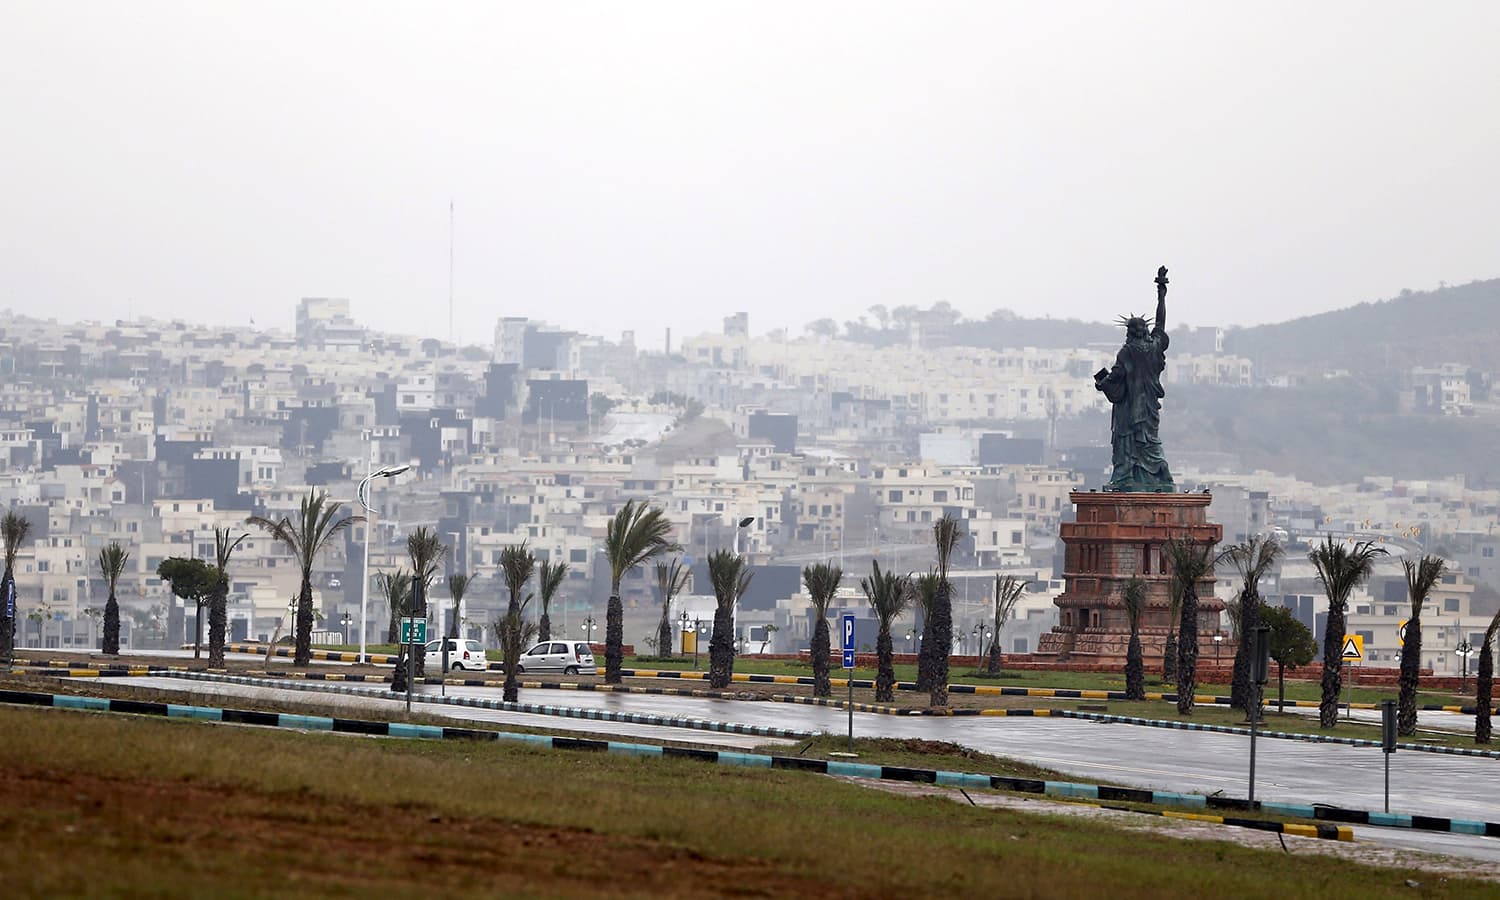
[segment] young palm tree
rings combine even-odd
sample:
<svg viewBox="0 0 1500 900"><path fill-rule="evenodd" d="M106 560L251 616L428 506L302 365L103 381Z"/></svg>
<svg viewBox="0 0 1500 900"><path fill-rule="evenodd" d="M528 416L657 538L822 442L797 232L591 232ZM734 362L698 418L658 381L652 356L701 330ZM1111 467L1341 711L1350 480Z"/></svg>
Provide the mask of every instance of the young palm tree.
<svg viewBox="0 0 1500 900"><path fill-rule="evenodd" d="M100 550L98 563L102 576L108 587L108 598L103 616L104 625L102 643L102 650L105 654L118 655L120 648L120 609L117 597L117 587L129 556L120 543L115 540Z"/></svg>
<svg viewBox="0 0 1500 900"><path fill-rule="evenodd" d="M1139 633L1139 622L1147 600L1147 589L1145 583L1139 579L1131 578L1122 589L1122 599L1130 626L1130 634L1125 671L1126 700L1145 700L1144 665L1142 646Z"/></svg>
<svg viewBox="0 0 1500 900"><path fill-rule="evenodd" d="M296 561L301 573L301 582L295 621L295 643L294 666L307 667L311 660L311 632L314 621L312 602L312 570L319 555L337 534L357 522L364 521L362 516L338 516L342 503L330 501L326 492L310 490L302 500L296 520L286 517L276 521L258 516L250 516L246 522L267 531L273 539L284 545Z"/></svg>
<svg viewBox="0 0 1500 900"><path fill-rule="evenodd" d="M1173 572L1168 579L1169 603L1168 617L1169 631L1163 649L1162 674L1164 682L1172 682L1176 680L1178 668L1179 646L1177 631L1183 599L1183 584Z"/></svg>
<svg viewBox="0 0 1500 900"><path fill-rule="evenodd" d="M435 530L422 526L407 536L408 557L412 564L412 592L411 603L413 616L425 619L428 615L428 591L442 561L451 548L441 543ZM415 647L409 669L415 678L425 677L425 646Z"/></svg>
<svg viewBox="0 0 1500 900"><path fill-rule="evenodd" d="M894 620L905 612L910 601L910 590L905 579L891 572L882 572L877 560L872 560L872 576L861 579L859 587L868 600L879 621L879 628L876 645L877 657L877 676L875 684L875 697L878 702L891 702L894 698L895 675L893 665L893 646L890 626Z"/></svg>
<svg viewBox="0 0 1500 900"><path fill-rule="evenodd" d="M1032 582L1009 575L996 575L994 590L994 610L993 639L989 648L986 669L987 674L997 676L1001 674L1002 658L1000 639L1001 630L1012 614L1026 588Z"/></svg>
<svg viewBox="0 0 1500 900"><path fill-rule="evenodd" d="M930 569L909 582L911 586L911 605L922 614L923 624L917 662L918 668L915 690L919 692L930 692L934 681L931 657L926 651L926 647L931 639L931 628L932 612L936 603L940 579L935 569Z"/></svg>
<svg viewBox="0 0 1500 900"><path fill-rule="evenodd" d="M721 549L711 554L708 560L708 574L717 601L710 644L710 686L715 689L726 689L732 679L734 656L734 608L736 601L747 589L751 580L751 574L743 556Z"/></svg>
<svg viewBox="0 0 1500 900"><path fill-rule="evenodd" d="M1481 744L1489 744L1492 736L1491 723L1493 671L1493 648L1497 630L1500 630L1500 612L1497 612L1486 629L1481 644L1476 675L1476 707L1475 742Z"/></svg>
<svg viewBox="0 0 1500 900"><path fill-rule="evenodd" d="M934 532L939 580L938 589L931 615L932 624L930 665L931 669L930 706L945 707L948 702L949 657L952 644L952 586L947 576L952 554L964 533L956 517L945 515L934 524Z"/></svg>
<svg viewBox="0 0 1500 900"><path fill-rule="evenodd" d="M518 545L508 545L502 549L500 560L501 573L509 595L506 613L496 624L496 636L504 656L505 675L503 699L512 702L518 699L518 678L522 653L530 639L536 633L534 624L524 621L524 612L534 595L527 594L523 597L525 586L535 572L536 560L524 541Z"/></svg>
<svg viewBox="0 0 1500 900"><path fill-rule="evenodd" d="M557 592L562 585L570 569L566 562L553 562L549 560L541 562L538 573L538 584L541 601L541 614L539 622L538 640L551 640L552 636L550 609Z"/></svg>
<svg viewBox="0 0 1500 900"><path fill-rule="evenodd" d="M1349 545L1328 535L1323 543L1313 548L1309 555L1328 599L1328 612L1325 628L1320 710L1320 727L1331 728L1337 724L1339 697L1342 687L1342 656L1348 600L1353 591L1370 577L1376 557L1387 553L1368 540Z"/></svg>
<svg viewBox="0 0 1500 900"><path fill-rule="evenodd" d="M455 639L460 636L460 611L463 598L478 576L472 574L456 573L448 577L447 582L451 605L450 620L447 637Z"/></svg>
<svg viewBox="0 0 1500 900"><path fill-rule="evenodd" d="M1400 666L1397 727L1399 735L1415 735L1417 722L1416 694L1418 686L1422 644L1421 617L1422 609L1433 589L1446 570L1446 563L1440 556L1424 555L1419 561L1404 559L1403 563L1411 609L1401 653Z"/></svg>
<svg viewBox="0 0 1500 900"><path fill-rule="evenodd" d="M1282 555L1282 546L1273 538L1256 536L1225 549L1219 556L1219 560L1231 563L1242 577L1242 589L1239 595L1239 611L1236 633L1238 638L1231 685L1231 706L1248 712L1258 707L1260 698L1252 677L1252 647L1255 630L1260 623L1260 610L1262 603L1258 588L1259 582Z"/></svg>
<svg viewBox="0 0 1500 900"><path fill-rule="evenodd" d="M1176 578L1180 581L1182 589L1177 675L1177 705L1180 714L1190 715L1193 708L1197 684L1196 671L1198 652L1198 585L1201 579L1212 571L1211 545L1190 538L1168 540L1164 547Z"/></svg>
<svg viewBox="0 0 1500 900"><path fill-rule="evenodd" d="M0 538L4 543L4 571L0 581L0 657L9 660L13 657L16 625L16 615L10 598L14 590L14 565L17 554L27 539L32 527L30 521L13 511L8 511L0 521Z"/></svg>
<svg viewBox="0 0 1500 900"><path fill-rule="evenodd" d="M673 559L670 563L658 561L655 565L657 589L661 596L662 608L657 631L657 648L659 655L665 658L672 656L672 633L670 617L672 599L685 588L691 574L679 559Z"/></svg>
<svg viewBox="0 0 1500 900"><path fill-rule="evenodd" d="M819 563L805 567L802 573L803 581L811 599L811 608L815 621L811 644L810 656L814 675L814 696L819 697L831 697L830 664L830 634L827 620L828 608L838 589L843 574L841 568L830 563Z"/></svg>
<svg viewBox="0 0 1500 900"><path fill-rule="evenodd" d="M411 614L408 607L411 594L411 575L403 569L398 568L395 573L380 573L376 575L377 586L386 597L389 620L386 643L397 644L399 640L399 618Z"/></svg>
<svg viewBox="0 0 1500 900"><path fill-rule="evenodd" d="M214 668L224 668L224 651L227 621L227 598L229 586L228 566L234 551L250 535L246 532L231 540L231 530L227 527L215 527L215 582L209 600L209 634L210 666Z"/></svg>
<svg viewBox="0 0 1500 900"><path fill-rule="evenodd" d="M626 503L609 522L606 533L605 548L611 571L610 593L606 618L606 683L618 683L622 680L623 648L623 608L620 597L620 583L626 573L660 555L681 549L670 538L672 524L663 511L632 500Z"/></svg>

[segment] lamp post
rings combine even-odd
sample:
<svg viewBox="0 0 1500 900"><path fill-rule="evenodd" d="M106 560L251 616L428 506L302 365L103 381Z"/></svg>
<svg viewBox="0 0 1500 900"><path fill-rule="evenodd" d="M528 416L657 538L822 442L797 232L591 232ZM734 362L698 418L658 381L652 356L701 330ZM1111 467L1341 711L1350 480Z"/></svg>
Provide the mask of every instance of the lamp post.
<svg viewBox="0 0 1500 900"><path fill-rule="evenodd" d="M368 502L368 492L371 481L376 478L392 478L409 470L411 466L405 464L397 466L375 468L360 482L356 492L357 499L367 515L364 532L360 614L361 632L360 636L358 662L367 662L366 643L368 628L369 549L370 537L376 511Z"/></svg>
<svg viewBox="0 0 1500 900"><path fill-rule="evenodd" d="M342 615L340 619L343 629L343 639L342 643L346 645L349 643L348 629L353 617L346 610Z"/></svg>
<svg viewBox="0 0 1500 900"><path fill-rule="evenodd" d="M695 639L694 660L695 671L699 668L699 653L703 637L707 634L708 630L707 626L699 619L695 619L695 630L699 638Z"/></svg>
<svg viewBox="0 0 1500 900"><path fill-rule="evenodd" d="M591 613L586 618L580 625L585 642L592 645L591 632L597 631L598 625Z"/></svg>
<svg viewBox="0 0 1500 900"><path fill-rule="evenodd" d="M1467 688L1467 671L1469 659L1473 652L1472 645L1466 640L1461 640L1454 650L1455 654L1461 658L1462 669L1461 684L1461 693L1466 692Z"/></svg>
<svg viewBox="0 0 1500 900"><path fill-rule="evenodd" d="M679 617L681 641L681 651L685 656L686 650L686 636L688 632L688 627L689 617L685 609L683 610Z"/></svg>
<svg viewBox="0 0 1500 900"><path fill-rule="evenodd" d="M910 630L906 633L905 638L908 642L909 654L914 652L914 632Z"/></svg>
<svg viewBox="0 0 1500 900"><path fill-rule="evenodd" d="M1222 633L1217 632L1213 635L1213 639L1215 646L1215 657L1216 669L1220 664L1220 650L1224 637Z"/></svg>
<svg viewBox="0 0 1500 900"><path fill-rule="evenodd" d="M754 517L747 516L738 520L733 539L733 553L737 558L740 554L740 534L754 522ZM738 639L739 617L738 619L740 597L736 591L733 606L732 620L736 642Z"/></svg>

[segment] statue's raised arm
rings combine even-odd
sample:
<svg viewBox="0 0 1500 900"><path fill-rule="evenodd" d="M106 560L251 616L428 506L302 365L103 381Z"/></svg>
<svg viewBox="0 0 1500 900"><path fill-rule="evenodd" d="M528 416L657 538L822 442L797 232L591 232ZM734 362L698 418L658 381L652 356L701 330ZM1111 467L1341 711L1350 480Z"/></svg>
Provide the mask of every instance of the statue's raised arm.
<svg viewBox="0 0 1500 900"><path fill-rule="evenodd" d="M1155 315L1155 324L1154 331L1160 333L1166 333L1166 313L1165 298L1169 281L1167 277L1168 267L1160 266L1155 281L1157 288L1157 305Z"/></svg>

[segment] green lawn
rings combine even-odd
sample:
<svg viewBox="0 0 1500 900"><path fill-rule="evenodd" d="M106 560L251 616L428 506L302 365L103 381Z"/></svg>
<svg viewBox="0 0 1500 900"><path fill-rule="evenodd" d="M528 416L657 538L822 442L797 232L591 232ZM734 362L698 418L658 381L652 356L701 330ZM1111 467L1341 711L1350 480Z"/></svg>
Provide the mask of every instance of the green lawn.
<svg viewBox="0 0 1500 900"><path fill-rule="evenodd" d="M466 891L489 896L593 896L1080 897L1107 891L1111 898L1202 897L1322 898L1357 893L1366 898L1414 896L1407 880L1423 882L1422 897L1493 897L1493 885L1405 869L1367 867L1329 856L1256 850L1220 841L1180 840L1079 818L972 807L944 799L901 797L808 773L726 768L691 762L533 749L498 743L395 741L27 708L0 708L1 839L18 851L0 855L7 896L380 896L411 897Z"/></svg>

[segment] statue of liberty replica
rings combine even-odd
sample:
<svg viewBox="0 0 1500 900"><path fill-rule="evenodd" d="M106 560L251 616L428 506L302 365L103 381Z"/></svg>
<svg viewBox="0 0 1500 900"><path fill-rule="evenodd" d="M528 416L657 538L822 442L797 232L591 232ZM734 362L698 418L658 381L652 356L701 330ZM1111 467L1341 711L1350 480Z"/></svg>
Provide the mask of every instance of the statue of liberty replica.
<svg viewBox="0 0 1500 900"><path fill-rule="evenodd" d="M1099 370L1094 377L1096 389L1103 392L1112 405L1112 474L1104 490L1118 492L1175 493L1175 486L1166 461L1159 435L1161 400L1165 393L1161 381L1169 339L1166 329L1165 298L1168 284L1167 267L1159 267L1156 279L1157 301L1154 326L1149 331L1145 319L1134 315L1120 320L1126 329L1126 338L1112 368Z"/></svg>

